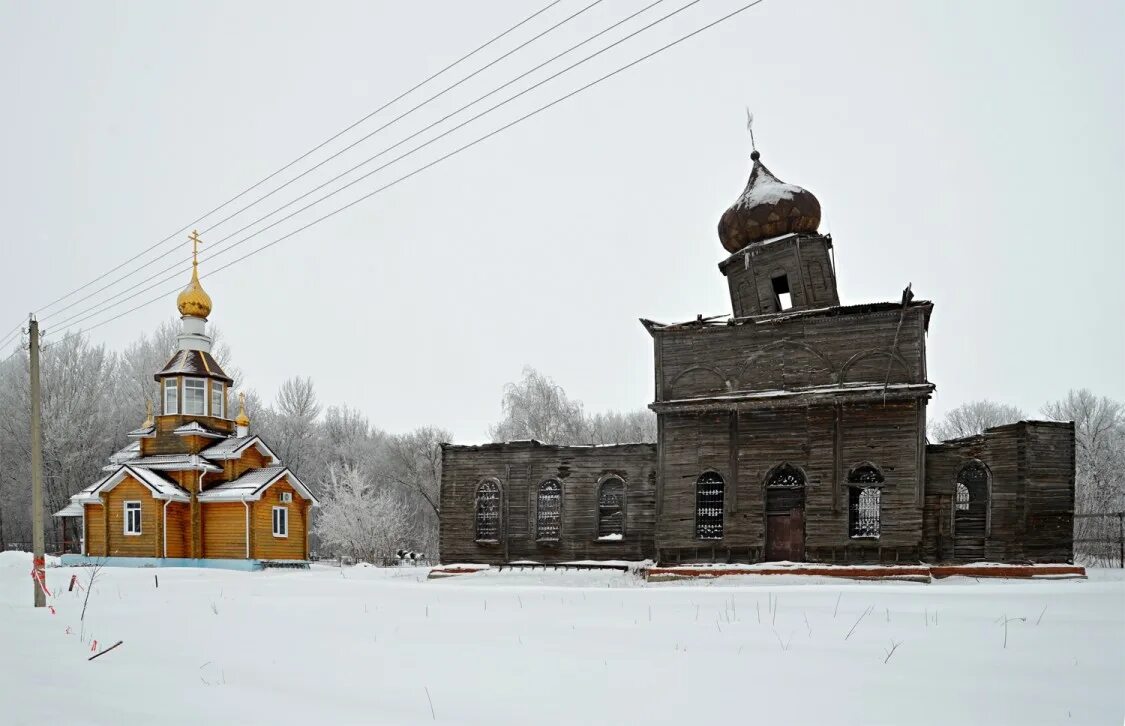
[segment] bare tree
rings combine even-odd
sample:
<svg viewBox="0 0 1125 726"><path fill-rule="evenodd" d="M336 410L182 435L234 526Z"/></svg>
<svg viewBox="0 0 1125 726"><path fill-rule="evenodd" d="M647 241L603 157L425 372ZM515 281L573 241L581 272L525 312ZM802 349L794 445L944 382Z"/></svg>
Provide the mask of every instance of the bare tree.
<svg viewBox="0 0 1125 726"><path fill-rule="evenodd" d="M440 509L441 461L440 443L452 442L452 434L446 430L430 427L424 427L405 434L387 436L380 457L380 476L419 496L432 513L435 529Z"/></svg>
<svg viewBox="0 0 1125 726"><path fill-rule="evenodd" d="M311 377L293 377L283 383L277 395L275 412L266 409L259 412L261 429L269 434L269 440L285 464L300 475L314 452L317 433L317 419L321 409Z"/></svg>
<svg viewBox="0 0 1125 726"><path fill-rule="evenodd" d="M623 413L614 411L596 414L587 418L588 443L602 445L626 443L655 442L657 437L656 415L647 408Z"/></svg>
<svg viewBox="0 0 1125 726"><path fill-rule="evenodd" d="M930 438L935 441L946 441L979 434L989 428L1020 421L1026 417L1023 411L1016 407L987 400L979 400L965 403L949 411L945 417L930 427Z"/></svg>

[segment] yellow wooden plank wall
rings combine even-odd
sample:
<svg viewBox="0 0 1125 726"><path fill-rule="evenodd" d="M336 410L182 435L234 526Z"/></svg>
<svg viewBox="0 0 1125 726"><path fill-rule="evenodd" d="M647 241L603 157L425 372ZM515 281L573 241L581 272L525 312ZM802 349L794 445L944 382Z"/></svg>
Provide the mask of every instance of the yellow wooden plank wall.
<svg viewBox="0 0 1125 726"><path fill-rule="evenodd" d="M246 510L242 502L222 502L202 504L202 556L206 558L225 559L245 559L246 551L245 536Z"/></svg>
<svg viewBox="0 0 1125 726"><path fill-rule="evenodd" d="M307 560L307 503L285 479L265 490L261 499L251 504L252 553L255 559L282 560ZM272 529L272 510L273 506L285 506L288 510L288 537L274 537ZM283 492L292 494L292 502L282 504L279 497Z"/></svg>
<svg viewBox="0 0 1125 726"><path fill-rule="evenodd" d="M104 506L97 504L85 504L84 508L85 514L84 518L85 528L86 553L91 556L105 556Z"/></svg>
<svg viewBox="0 0 1125 726"><path fill-rule="evenodd" d="M188 504L175 502L168 505L167 512L167 558L183 558L189 556L189 525L190 517Z"/></svg>
<svg viewBox="0 0 1125 726"><path fill-rule="evenodd" d="M108 520L108 556L145 557L161 557L161 519L163 502L152 498L150 490L132 478L128 477L103 496ZM138 535L124 535L124 502L130 500L141 501L141 511L142 533Z"/></svg>

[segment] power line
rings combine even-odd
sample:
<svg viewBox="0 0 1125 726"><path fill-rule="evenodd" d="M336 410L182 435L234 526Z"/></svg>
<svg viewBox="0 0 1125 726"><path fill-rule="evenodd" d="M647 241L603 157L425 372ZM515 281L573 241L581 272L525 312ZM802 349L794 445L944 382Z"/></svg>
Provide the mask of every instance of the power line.
<svg viewBox="0 0 1125 726"><path fill-rule="evenodd" d="M701 0L692 1L621 38L613 43L517 93L357 178L236 242L209 254L203 262L219 256L375 174L514 100L562 75L694 5ZM326 181L213 243L219 245L345 176L475 104L646 11L664 0L657 0L650 4L481 96ZM83 321L120 304L112 302L139 288L141 294L180 275L192 257L187 257L92 305L54 324L60 326ZM146 283L172 270L177 271L143 288ZM70 308L73 304L62 310L48 317L52 317Z"/></svg>
<svg viewBox="0 0 1125 726"><path fill-rule="evenodd" d="M10 338L13 338L14 334L21 330L23 325L22 321L0 338L0 347L6 344Z"/></svg>
<svg viewBox="0 0 1125 726"><path fill-rule="evenodd" d="M36 311L42 312L88 287L151 251L175 238L224 207L296 164L416 90L537 17L562 1L552 0L548 4L428 77L327 139L208 212L170 235L78 288L54 300Z"/></svg>
<svg viewBox="0 0 1125 726"><path fill-rule="evenodd" d="M661 47L514 120L360 197L355 200L304 225L206 274L204 278L209 277L275 245L319 223L468 149L578 94L723 22L759 4L765 0L755 0ZM165 298L168 292L159 295L105 320L80 330L79 334L88 332Z"/></svg>
<svg viewBox="0 0 1125 726"><path fill-rule="evenodd" d="M465 76L329 156L244 206L203 230L205 234L246 211L382 131L527 46L604 1L594 1L471 73ZM114 280L52 313L42 316L44 320L54 317L88 299L114 286L153 264L174 251L169 250L126 273ZM287 206L338 179L339 175L283 206ZM275 211L224 238L220 242L271 216ZM117 297L135 288L136 285L110 298ZM190 261L192 257L188 257L174 265ZM169 267L155 274L163 274Z"/></svg>

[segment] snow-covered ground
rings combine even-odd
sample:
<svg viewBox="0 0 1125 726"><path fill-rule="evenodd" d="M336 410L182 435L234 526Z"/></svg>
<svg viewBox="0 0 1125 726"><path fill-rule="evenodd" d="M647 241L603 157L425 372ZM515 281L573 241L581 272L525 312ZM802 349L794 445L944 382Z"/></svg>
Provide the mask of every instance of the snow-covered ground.
<svg viewBox="0 0 1125 726"><path fill-rule="evenodd" d="M487 572L426 582L424 569L331 568L251 573L188 569L103 569L90 599L81 643L79 615L85 593L65 589L73 572L84 582L89 569L49 568L48 581L56 614L31 609L30 556L0 552L0 721L6 724L299 723L633 724L1121 724L1125 715L1125 580L1120 571L1095 570L1088 581L982 581L951 579L930 584L849 582L754 576L649 585L621 572ZM90 663L91 637L100 649L122 639L123 645Z"/></svg>

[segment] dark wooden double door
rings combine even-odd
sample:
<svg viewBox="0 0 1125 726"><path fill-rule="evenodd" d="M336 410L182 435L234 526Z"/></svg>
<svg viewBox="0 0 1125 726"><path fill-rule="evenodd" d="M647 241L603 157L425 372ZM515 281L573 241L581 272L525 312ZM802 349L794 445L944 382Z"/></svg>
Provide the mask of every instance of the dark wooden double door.
<svg viewBox="0 0 1125 726"><path fill-rule="evenodd" d="M766 536L765 561L803 561L805 553L805 499L803 487L766 488Z"/></svg>

